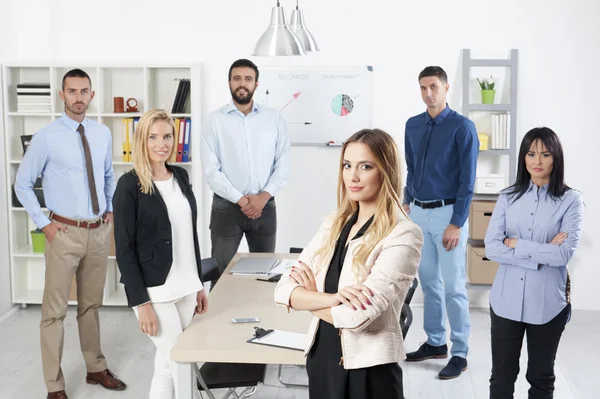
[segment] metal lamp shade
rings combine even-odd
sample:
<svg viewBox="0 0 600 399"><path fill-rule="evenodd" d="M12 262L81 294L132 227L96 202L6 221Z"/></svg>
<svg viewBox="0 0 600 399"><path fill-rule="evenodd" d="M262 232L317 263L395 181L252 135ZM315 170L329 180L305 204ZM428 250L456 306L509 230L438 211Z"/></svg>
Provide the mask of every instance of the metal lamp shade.
<svg viewBox="0 0 600 399"><path fill-rule="evenodd" d="M292 56L305 54L303 47L297 36L289 29L285 21L284 11L282 7L278 6L272 8L270 25L260 38L255 47L253 56Z"/></svg>
<svg viewBox="0 0 600 399"><path fill-rule="evenodd" d="M319 51L319 48L314 38L310 32L309 32L304 23L304 19L302 11L296 8L292 11L290 21L289 27L292 32L298 37L305 51L308 52Z"/></svg>

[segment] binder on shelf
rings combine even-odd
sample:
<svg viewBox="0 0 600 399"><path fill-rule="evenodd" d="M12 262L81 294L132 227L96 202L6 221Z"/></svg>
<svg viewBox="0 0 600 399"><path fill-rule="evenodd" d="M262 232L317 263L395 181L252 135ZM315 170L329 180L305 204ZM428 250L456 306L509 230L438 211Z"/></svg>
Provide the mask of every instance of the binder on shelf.
<svg viewBox="0 0 600 399"><path fill-rule="evenodd" d="M511 115L512 114L509 113L505 114L506 122L505 120L506 126L506 133L505 142L504 144L506 149L510 149L510 145L511 145L510 141L511 121Z"/></svg>
<svg viewBox="0 0 600 399"><path fill-rule="evenodd" d="M187 101L189 97L191 87L190 80L186 79L184 83L184 88L182 98L179 107L179 113L183 113L186 111L186 107Z"/></svg>
<svg viewBox="0 0 600 399"><path fill-rule="evenodd" d="M176 162L182 162L184 142L185 132L185 119L177 119L176 127L177 127L178 132L178 136L177 155Z"/></svg>
<svg viewBox="0 0 600 399"><path fill-rule="evenodd" d="M268 330L254 326L255 332L253 337L246 341L248 343L264 345L293 350L304 351L308 340L308 334L303 334L270 329Z"/></svg>
<svg viewBox="0 0 600 399"><path fill-rule="evenodd" d="M128 162L132 162L132 157L133 135L136 123L134 118L128 118L127 122L128 124L127 135L128 133L127 140L127 141Z"/></svg>
<svg viewBox="0 0 600 399"><path fill-rule="evenodd" d="M186 119L185 126L185 132L183 150L182 158L182 162L189 162L189 146L190 142L191 126L191 119Z"/></svg>
<svg viewBox="0 0 600 399"><path fill-rule="evenodd" d="M172 114L184 113L187 107L189 96L191 88L190 79L175 79L177 82L177 89L172 100L170 109Z"/></svg>
<svg viewBox="0 0 600 399"><path fill-rule="evenodd" d="M177 148L179 140L178 124L179 120L178 119L174 119L174 125L175 125L173 137L173 144L174 148L173 149L170 157L167 162L176 162L177 158Z"/></svg>
<svg viewBox="0 0 600 399"><path fill-rule="evenodd" d="M41 208L45 208L46 206L43 192L42 179L38 177L35 182L33 188L35 196L39 203ZM14 184L12 184L12 206L18 208L23 208L23 206L16 195L15 189L14 188Z"/></svg>
<svg viewBox="0 0 600 399"><path fill-rule="evenodd" d="M174 106L179 86L180 79L178 78L174 78L173 80L172 89L171 93L170 100L167 107L164 108L172 112L173 114Z"/></svg>
<svg viewBox="0 0 600 399"><path fill-rule="evenodd" d="M184 84L184 79L178 79L178 86L173 105L171 111L171 113L177 113L179 108L179 104L182 96Z"/></svg>
<svg viewBox="0 0 600 399"><path fill-rule="evenodd" d="M23 155L24 155L29 146L31 141L33 137L33 135L21 135L21 140L23 151Z"/></svg>
<svg viewBox="0 0 600 399"><path fill-rule="evenodd" d="M492 149L510 149L510 113L495 113L491 115L491 132L490 136L491 140L490 147Z"/></svg>
<svg viewBox="0 0 600 399"><path fill-rule="evenodd" d="M127 119L123 119L122 122L121 130L122 146L122 161L125 162L129 162L128 141L128 135L127 131L128 127Z"/></svg>
<svg viewBox="0 0 600 399"><path fill-rule="evenodd" d="M136 132L138 123L139 123L140 117L137 117L133 118L133 129L132 138L134 133ZM133 140L132 143L133 145Z"/></svg>

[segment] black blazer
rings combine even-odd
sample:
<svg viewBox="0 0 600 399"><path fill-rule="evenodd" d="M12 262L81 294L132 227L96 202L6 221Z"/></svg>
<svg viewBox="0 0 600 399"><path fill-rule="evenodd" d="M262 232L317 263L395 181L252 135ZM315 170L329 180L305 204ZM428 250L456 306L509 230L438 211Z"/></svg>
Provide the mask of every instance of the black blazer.
<svg viewBox="0 0 600 399"><path fill-rule="evenodd" d="M132 307L151 301L147 292L147 287L159 286L164 284L171 267L173 259L172 250L172 233L171 226L166 205L155 185L153 195L142 194L138 176L132 170L120 177L113 197L114 227L117 263L121 274L121 282L124 284L129 306ZM201 259L197 227L197 208L196 201L189 182L189 177L186 170L177 166L167 165L167 169L172 172L182 192L187 198L190 204L192 215L193 236L198 274L201 279Z"/></svg>

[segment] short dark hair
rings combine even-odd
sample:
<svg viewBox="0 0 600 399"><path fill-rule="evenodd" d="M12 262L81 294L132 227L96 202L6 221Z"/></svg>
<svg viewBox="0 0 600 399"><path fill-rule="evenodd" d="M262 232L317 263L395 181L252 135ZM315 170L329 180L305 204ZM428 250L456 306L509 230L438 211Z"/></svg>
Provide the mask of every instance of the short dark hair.
<svg viewBox="0 0 600 399"><path fill-rule="evenodd" d="M553 166L550 177L548 192L552 199L557 200L564 195L565 192L571 189L564 181L564 158L563 149L559 137L554 131L547 127L538 127L532 129L526 133L521 143L518 158L518 167L516 179L513 185L502 191L513 198L511 199L515 201L525 194L530 187L531 177L530 173L527 171L525 159L533 143L539 140L545 145L553 160Z"/></svg>
<svg viewBox="0 0 600 399"><path fill-rule="evenodd" d="M76 68L69 71L63 76L62 83L62 90L64 91L66 79L72 77L87 78L90 83L90 90L92 85L91 79L88 74L84 71Z"/></svg>
<svg viewBox="0 0 600 399"><path fill-rule="evenodd" d="M447 75L443 68L442 68L438 66L429 66L424 69L420 72L418 80L420 81L422 78L427 77L434 76L439 78L442 83L442 84L446 84L448 81Z"/></svg>
<svg viewBox="0 0 600 399"><path fill-rule="evenodd" d="M257 66L251 61L247 59L238 59L231 65L229 71L228 76L228 80L231 80L232 75L232 71L234 68L245 67L251 68L255 71L256 77L255 79L258 83L259 76L259 72Z"/></svg>

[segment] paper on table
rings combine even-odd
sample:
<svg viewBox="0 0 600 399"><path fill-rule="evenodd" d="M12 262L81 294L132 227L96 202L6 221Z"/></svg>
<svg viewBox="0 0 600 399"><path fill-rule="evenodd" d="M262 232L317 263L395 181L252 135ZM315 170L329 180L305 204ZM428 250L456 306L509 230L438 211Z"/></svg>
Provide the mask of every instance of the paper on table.
<svg viewBox="0 0 600 399"><path fill-rule="evenodd" d="M284 348L298 350L302 351L305 350L308 338L308 334L303 334L283 331L275 330L274 331L261 338L253 338L247 342Z"/></svg>
<svg viewBox="0 0 600 399"><path fill-rule="evenodd" d="M273 275L278 274L282 274L286 273L290 270L292 266L297 265L298 265L298 261L295 259L283 259L278 262L276 266L268 272L268 274Z"/></svg>

